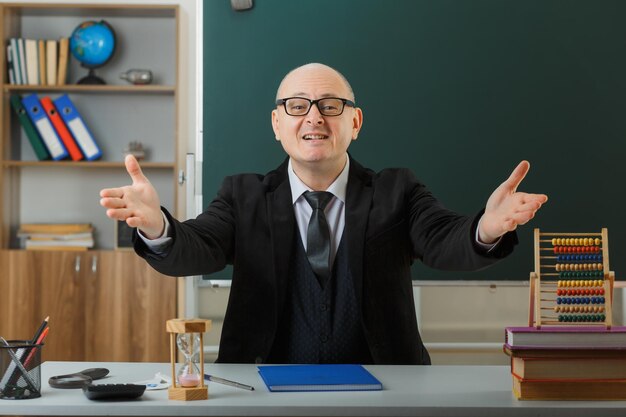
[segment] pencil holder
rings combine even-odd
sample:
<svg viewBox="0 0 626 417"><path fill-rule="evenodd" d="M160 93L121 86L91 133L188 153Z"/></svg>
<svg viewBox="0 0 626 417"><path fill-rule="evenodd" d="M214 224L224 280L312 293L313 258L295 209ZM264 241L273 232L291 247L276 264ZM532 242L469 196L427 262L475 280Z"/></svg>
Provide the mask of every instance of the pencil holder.
<svg viewBox="0 0 626 417"><path fill-rule="evenodd" d="M29 341L12 340L14 341L8 341L8 346L0 343L0 399L26 399L37 398L41 396L41 349L44 344L33 344Z"/></svg>

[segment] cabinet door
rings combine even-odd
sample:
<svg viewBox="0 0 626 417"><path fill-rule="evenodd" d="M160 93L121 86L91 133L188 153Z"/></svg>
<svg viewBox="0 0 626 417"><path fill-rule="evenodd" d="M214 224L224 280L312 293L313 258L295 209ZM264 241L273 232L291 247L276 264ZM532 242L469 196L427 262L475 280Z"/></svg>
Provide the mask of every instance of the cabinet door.
<svg viewBox="0 0 626 417"><path fill-rule="evenodd" d="M92 257L87 268L87 299L85 324L87 333L86 361L144 361L165 362L169 361L169 346L165 326L166 320L174 318L176 313L176 279L159 274L133 252L129 251L98 251L89 253Z"/></svg>
<svg viewBox="0 0 626 417"><path fill-rule="evenodd" d="M1 252L2 277L0 281L0 333L3 337L13 339L31 339L44 318L49 315L50 330L42 352L42 360L69 360L73 361L84 360L84 288L80 275L83 254L67 251L37 251L7 250Z"/></svg>
<svg viewBox="0 0 626 417"><path fill-rule="evenodd" d="M8 340L30 340L38 326L47 314L43 316L39 307L39 298L38 275L33 252L10 250L1 250L0 255L0 335Z"/></svg>
<svg viewBox="0 0 626 417"><path fill-rule="evenodd" d="M86 252L59 251L34 251L37 260L38 284L41 293L40 302L41 316L50 315L50 331L45 343L43 360L72 361L85 360L85 353L84 340L85 336L84 325L85 288L82 276L82 265L86 256Z"/></svg>

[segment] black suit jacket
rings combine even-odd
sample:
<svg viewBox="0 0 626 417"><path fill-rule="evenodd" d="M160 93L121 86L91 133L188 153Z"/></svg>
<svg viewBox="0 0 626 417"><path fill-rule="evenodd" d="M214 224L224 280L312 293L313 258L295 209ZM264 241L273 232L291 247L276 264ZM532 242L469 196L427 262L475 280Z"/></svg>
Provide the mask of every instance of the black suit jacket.
<svg viewBox="0 0 626 417"><path fill-rule="evenodd" d="M407 169L387 169L377 173L363 167L351 158L346 200L344 236L363 328L374 362L378 364L428 364L430 360L419 335L414 305L410 266L416 258L435 268L454 270L476 270L487 266L510 253L517 242L515 233L508 233L490 254L475 245L476 224L482 212L474 217L466 217L445 209ZM232 285L220 343L219 362L264 363L270 353L285 302L289 263L298 236L286 162L266 175L244 174L225 178L221 190L206 210L195 219L182 222L177 221L165 210L172 227L173 244L166 256L158 256L151 252L140 239L135 239L135 250L159 272L174 276L199 275L222 270L228 263L233 265Z"/></svg>

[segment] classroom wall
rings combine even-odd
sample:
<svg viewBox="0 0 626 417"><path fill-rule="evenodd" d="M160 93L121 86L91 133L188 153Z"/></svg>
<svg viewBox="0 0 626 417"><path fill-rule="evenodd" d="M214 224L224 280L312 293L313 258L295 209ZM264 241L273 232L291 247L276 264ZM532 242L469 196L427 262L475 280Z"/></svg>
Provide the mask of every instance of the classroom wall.
<svg viewBox="0 0 626 417"><path fill-rule="evenodd" d="M417 304L418 323L423 340L429 350L433 364L444 365L460 364L509 365L509 358L501 351L504 340L504 328L508 326L526 326L528 321L529 290L527 285L511 286L473 286L461 285L436 285L414 288ZM229 288L202 287L200 291L200 316L213 319L213 330L205 337L205 342L211 346L206 355L207 361L214 361L217 356L216 351L229 292ZM624 289L618 287L615 291L614 312L614 325L624 325Z"/></svg>

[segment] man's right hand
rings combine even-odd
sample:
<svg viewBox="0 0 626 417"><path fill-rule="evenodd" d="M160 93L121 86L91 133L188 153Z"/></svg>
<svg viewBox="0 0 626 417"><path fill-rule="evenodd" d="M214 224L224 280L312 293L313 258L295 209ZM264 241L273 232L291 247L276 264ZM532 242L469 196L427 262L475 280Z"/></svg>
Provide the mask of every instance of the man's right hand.
<svg viewBox="0 0 626 417"><path fill-rule="evenodd" d="M160 206L160 201L156 190L145 176L134 156L128 155L125 159L126 169L132 179L132 185L115 188L104 189L100 191L100 204L107 209L105 214L110 218L126 222L129 226L138 228L148 239L155 239L161 236L165 227Z"/></svg>

